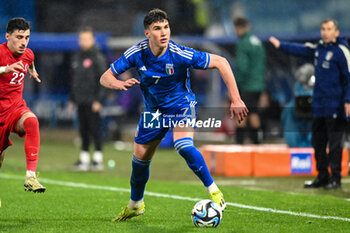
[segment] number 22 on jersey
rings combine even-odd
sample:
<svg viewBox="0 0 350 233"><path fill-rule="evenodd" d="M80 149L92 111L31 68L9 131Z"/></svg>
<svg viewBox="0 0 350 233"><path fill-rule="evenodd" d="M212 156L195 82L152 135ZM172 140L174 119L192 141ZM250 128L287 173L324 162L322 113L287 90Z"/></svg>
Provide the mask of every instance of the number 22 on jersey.
<svg viewBox="0 0 350 233"><path fill-rule="evenodd" d="M23 73L13 72L13 77L10 82L10 84L18 84L18 85L22 84L23 78L24 80L25 74Z"/></svg>

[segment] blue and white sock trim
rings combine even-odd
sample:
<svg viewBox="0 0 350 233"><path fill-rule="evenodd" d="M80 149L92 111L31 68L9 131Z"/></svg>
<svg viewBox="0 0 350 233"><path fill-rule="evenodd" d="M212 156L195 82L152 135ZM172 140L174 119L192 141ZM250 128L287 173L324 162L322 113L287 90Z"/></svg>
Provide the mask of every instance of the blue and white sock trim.
<svg viewBox="0 0 350 233"><path fill-rule="evenodd" d="M150 164L152 160L141 160L136 158L135 155L133 155L132 160L134 162L141 165L149 165Z"/></svg>
<svg viewBox="0 0 350 233"><path fill-rule="evenodd" d="M191 138L184 138L180 139L177 139L179 140L175 141L174 146L177 152L178 152L183 149L187 147L191 147L194 146L193 143L193 139Z"/></svg>

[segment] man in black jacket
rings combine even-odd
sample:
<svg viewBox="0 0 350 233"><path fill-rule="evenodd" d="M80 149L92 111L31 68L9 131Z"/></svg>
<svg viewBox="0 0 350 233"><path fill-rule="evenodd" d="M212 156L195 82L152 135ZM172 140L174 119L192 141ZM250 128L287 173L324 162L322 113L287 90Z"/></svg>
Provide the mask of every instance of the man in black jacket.
<svg viewBox="0 0 350 233"><path fill-rule="evenodd" d="M103 170L103 162L101 132L101 120L100 113L105 95L105 90L99 83L99 78L106 68L106 61L104 56L95 44L95 40L93 30L87 26L79 31L79 41L80 51L74 55L72 63L72 87L69 105L70 112L74 110L74 105L77 105L80 134L82 141L82 150L78 162L74 165L77 170L86 171L90 169L97 170ZM90 137L94 140L95 150L93 154L93 160L90 167L90 155L89 153Z"/></svg>

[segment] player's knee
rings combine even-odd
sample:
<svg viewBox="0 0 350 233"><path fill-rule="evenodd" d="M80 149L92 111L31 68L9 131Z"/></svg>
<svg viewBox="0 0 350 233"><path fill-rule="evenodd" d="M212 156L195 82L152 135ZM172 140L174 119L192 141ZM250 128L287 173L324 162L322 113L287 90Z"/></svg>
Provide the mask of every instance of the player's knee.
<svg viewBox="0 0 350 233"><path fill-rule="evenodd" d="M192 138L181 138L183 139L179 139L174 142L174 147L176 150L176 151L182 155L182 153L192 149L194 147L193 140Z"/></svg>
<svg viewBox="0 0 350 233"><path fill-rule="evenodd" d="M39 130L39 123L37 118L35 117L29 117L25 119L23 123L23 128L26 134L30 133L31 132L38 132Z"/></svg>

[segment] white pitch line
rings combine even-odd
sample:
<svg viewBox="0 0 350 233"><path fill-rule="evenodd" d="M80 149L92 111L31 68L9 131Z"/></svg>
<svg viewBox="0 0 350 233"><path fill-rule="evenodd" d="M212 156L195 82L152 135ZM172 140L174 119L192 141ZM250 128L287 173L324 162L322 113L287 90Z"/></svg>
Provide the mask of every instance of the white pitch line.
<svg viewBox="0 0 350 233"><path fill-rule="evenodd" d="M230 202L226 202L227 205L236 207L241 208L274 213L291 215L295 216L299 216L312 218L325 219L338 220L343 221L350 222L350 218L341 217L333 216L325 216L306 213L280 210L262 207L253 206ZM129 189L106 186L91 185L89 184L71 182L52 180L50 179L40 178L40 180L46 183L59 185L64 186L79 188L93 189L120 192L125 192L130 193ZM179 200L198 201L203 199L200 198L194 198L181 196L158 193L145 191L145 195L159 197L174 199ZM0 178L10 179L23 180L24 178L23 176L19 176L6 174L0 174Z"/></svg>

